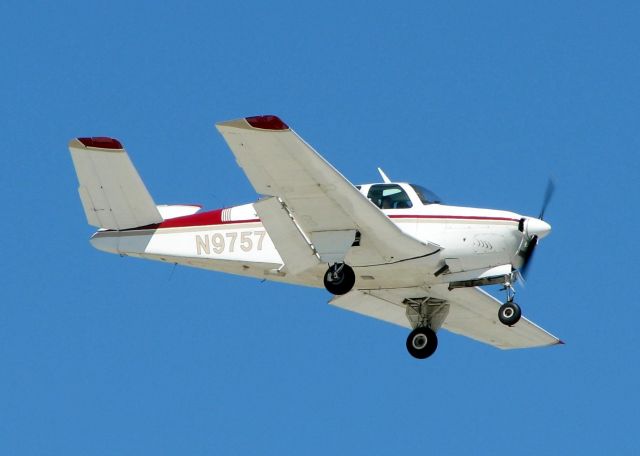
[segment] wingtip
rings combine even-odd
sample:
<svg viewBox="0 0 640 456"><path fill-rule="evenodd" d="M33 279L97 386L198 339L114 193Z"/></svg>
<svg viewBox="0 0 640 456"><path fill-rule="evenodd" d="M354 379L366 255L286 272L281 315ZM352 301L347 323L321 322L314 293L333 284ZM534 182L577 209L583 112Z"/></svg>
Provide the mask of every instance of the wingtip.
<svg viewBox="0 0 640 456"><path fill-rule="evenodd" d="M276 115L261 115L220 122L215 125L218 127L227 127L247 129L253 129L275 131L285 131L290 130L289 126Z"/></svg>
<svg viewBox="0 0 640 456"><path fill-rule="evenodd" d="M71 140L69 144L70 147L79 147L104 149L115 150L123 150L123 147L120 141L116 139L108 137L79 137Z"/></svg>
<svg viewBox="0 0 640 456"><path fill-rule="evenodd" d="M289 129L288 125L281 120L278 116L272 115L263 115L261 116L246 117L245 119L252 127L260 129L271 130L287 130Z"/></svg>

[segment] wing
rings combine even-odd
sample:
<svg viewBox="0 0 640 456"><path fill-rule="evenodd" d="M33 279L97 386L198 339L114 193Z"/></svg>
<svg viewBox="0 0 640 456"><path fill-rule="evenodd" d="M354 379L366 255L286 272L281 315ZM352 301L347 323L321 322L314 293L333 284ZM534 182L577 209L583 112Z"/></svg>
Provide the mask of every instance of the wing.
<svg viewBox="0 0 640 456"><path fill-rule="evenodd" d="M356 230L360 233L359 249L351 249L348 261L354 266L389 263L433 254L441 248L437 245L422 242L403 232L344 177L276 116L259 116L223 122L216 125L234 154L237 161L258 193L276 198L286 208L293 222L287 220L288 214L279 215L275 208L260 219L265 219L267 230L272 219L279 217L280 227L285 223L294 222L307 239L316 249L320 261L337 260L353 245ZM309 247L301 248L297 264L303 264L309 253ZM339 244L347 246L343 252L325 251ZM276 204L265 204L274 208ZM276 241L276 248L281 249Z"/></svg>
<svg viewBox="0 0 640 456"><path fill-rule="evenodd" d="M456 333L501 349L525 348L552 345L562 343L559 339L523 317L514 327L508 327L497 321L498 309L501 304L498 300L478 288L462 288L449 291L446 286L434 286L427 289L415 288L368 291L369 292L353 291L345 295L334 298L330 303L338 307L405 327L412 328L406 313L407 301L433 303L428 307L434 311L435 323L431 325L434 330L440 327Z"/></svg>

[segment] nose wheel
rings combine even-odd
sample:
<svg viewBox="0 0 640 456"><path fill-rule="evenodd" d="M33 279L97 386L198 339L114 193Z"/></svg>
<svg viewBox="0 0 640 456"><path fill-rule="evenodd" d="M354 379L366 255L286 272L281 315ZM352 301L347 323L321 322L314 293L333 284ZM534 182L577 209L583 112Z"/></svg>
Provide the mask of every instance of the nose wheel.
<svg viewBox="0 0 640 456"><path fill-rule="evenodd" d="M499 321L506 326L514 326L520 319L522 314L520 306L514 302L515 292L510 280L509 280L503 289L507 294L507 301L498 308L498 315Z"/></svg>
<svg viewBox="0 0 640 456"><path fill-rule="evenodd" d="M508 301L500 306L498 314L499 319L502 324L509 326L513 326L520 320L521 316L521 310L519 305L512 301Z"/></svg>
<svg viewBox="0 0 640 456"><path fill-rule="evenodd" d="M329 268L325 274L324 279L324 286L329 292L335 295L342 295L348 293L353 287L355 283L355 273L351 267L344 263L336 263L329 267Z"/></svg>
<svg viewBox="0 0 640 456"><path fill-rule="evenodd" d="M432 355L436 351L438 343L436 333L428 327L418 327L409 334L406 344L407 349L414 358L421 359L425 359Z"/></svg>

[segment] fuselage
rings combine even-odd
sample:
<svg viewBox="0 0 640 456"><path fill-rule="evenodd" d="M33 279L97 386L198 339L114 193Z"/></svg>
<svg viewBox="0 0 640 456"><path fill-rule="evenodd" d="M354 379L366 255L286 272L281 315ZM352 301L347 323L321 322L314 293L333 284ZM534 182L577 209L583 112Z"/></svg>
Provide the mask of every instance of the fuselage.
<svg viewBox="0 0 640 456"><path fill-rule="evenodd" d="M346 256L345 262L351 265L356 273L356 287L360 289L373 289L403 286L410 287L449 282L489 274L506 274L519 267L526 232L528 225L541 238L551 229L543 222L506 211L443 205L424 200L424 196L407 184L393 184L405 193L406 200L395 199L395 207L383 207L389 204L371 197L375 185L391 187L385 184L369 184L357 187L392 220L401 230L419 240L436 244L442 247L436 254L421 258L400 259L392 263L380 265L358 264L357 242ZM168 219L159 224L119 231L101 230L92 235L91 243L98 249L117 254L163 261L247 276L317 287L322 287L326 267L323 263L301 274L290 274L269 235L256 213L253 203ZM446 264L446 274L433 274Z"/></svg>

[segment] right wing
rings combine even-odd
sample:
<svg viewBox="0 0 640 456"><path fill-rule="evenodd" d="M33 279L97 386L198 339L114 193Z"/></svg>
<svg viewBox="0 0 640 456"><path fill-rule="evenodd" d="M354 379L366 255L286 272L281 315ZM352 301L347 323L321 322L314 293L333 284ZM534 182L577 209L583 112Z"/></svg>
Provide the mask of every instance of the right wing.
<svg viewBox="0 0 640 456"><path fill-rule="evenodd" d="M445 284L424 289L420 288L394 289L363 291L355 290L344 295L333 298L329 303L338 307L408 328L412 327L406 315L406 300L419 300L430 298L437 300L437 304L432 307L439 312L444 304L449 309L445 316L440 313L436 323L432 329L436 330L440 327L456 333L501 349L525 348L552 345L562 343L559 339L538 326L524 317L513 327L508 327L499 322L498 315L499 301L479 288L460 288L449 291Z"/></svg>
<svg viewBox="0 0 640 456"><path fill-rule="evenodd" d="M430 255L438 251L440 247L434 244L423 242L405 233L361 193L343 176L276 116L260 116L223 122L216 125L226 141L257 193L275 198L289 211L294 221L287 221L288 214L280 215L280 225L286 222L295 223L309 242L316 248L319 258L340 258L340 252L323 252L323 247L332 248L339 244L346 245L343 257L353 242L356 230L360 233L359 248L349 250L348 262L353 266L384 264ZM291 258L304 265L310 252L308 247L294 248L297 253ZM277 218L279 213L275 204L264 204L274 208L265 219ZM283 246L275 242L276 248L280 251ZM291 250L293 243L287 247Z"/></svg>
<svg viewBox="0 0 640 456"><path fill-rule="evenodd" d="M78 190L88 223L99 228L119 230L143 226L162 222L163 218L126 152L118 140L107 138L78 138L70 141L69 148L79 182Z"/></svg>

